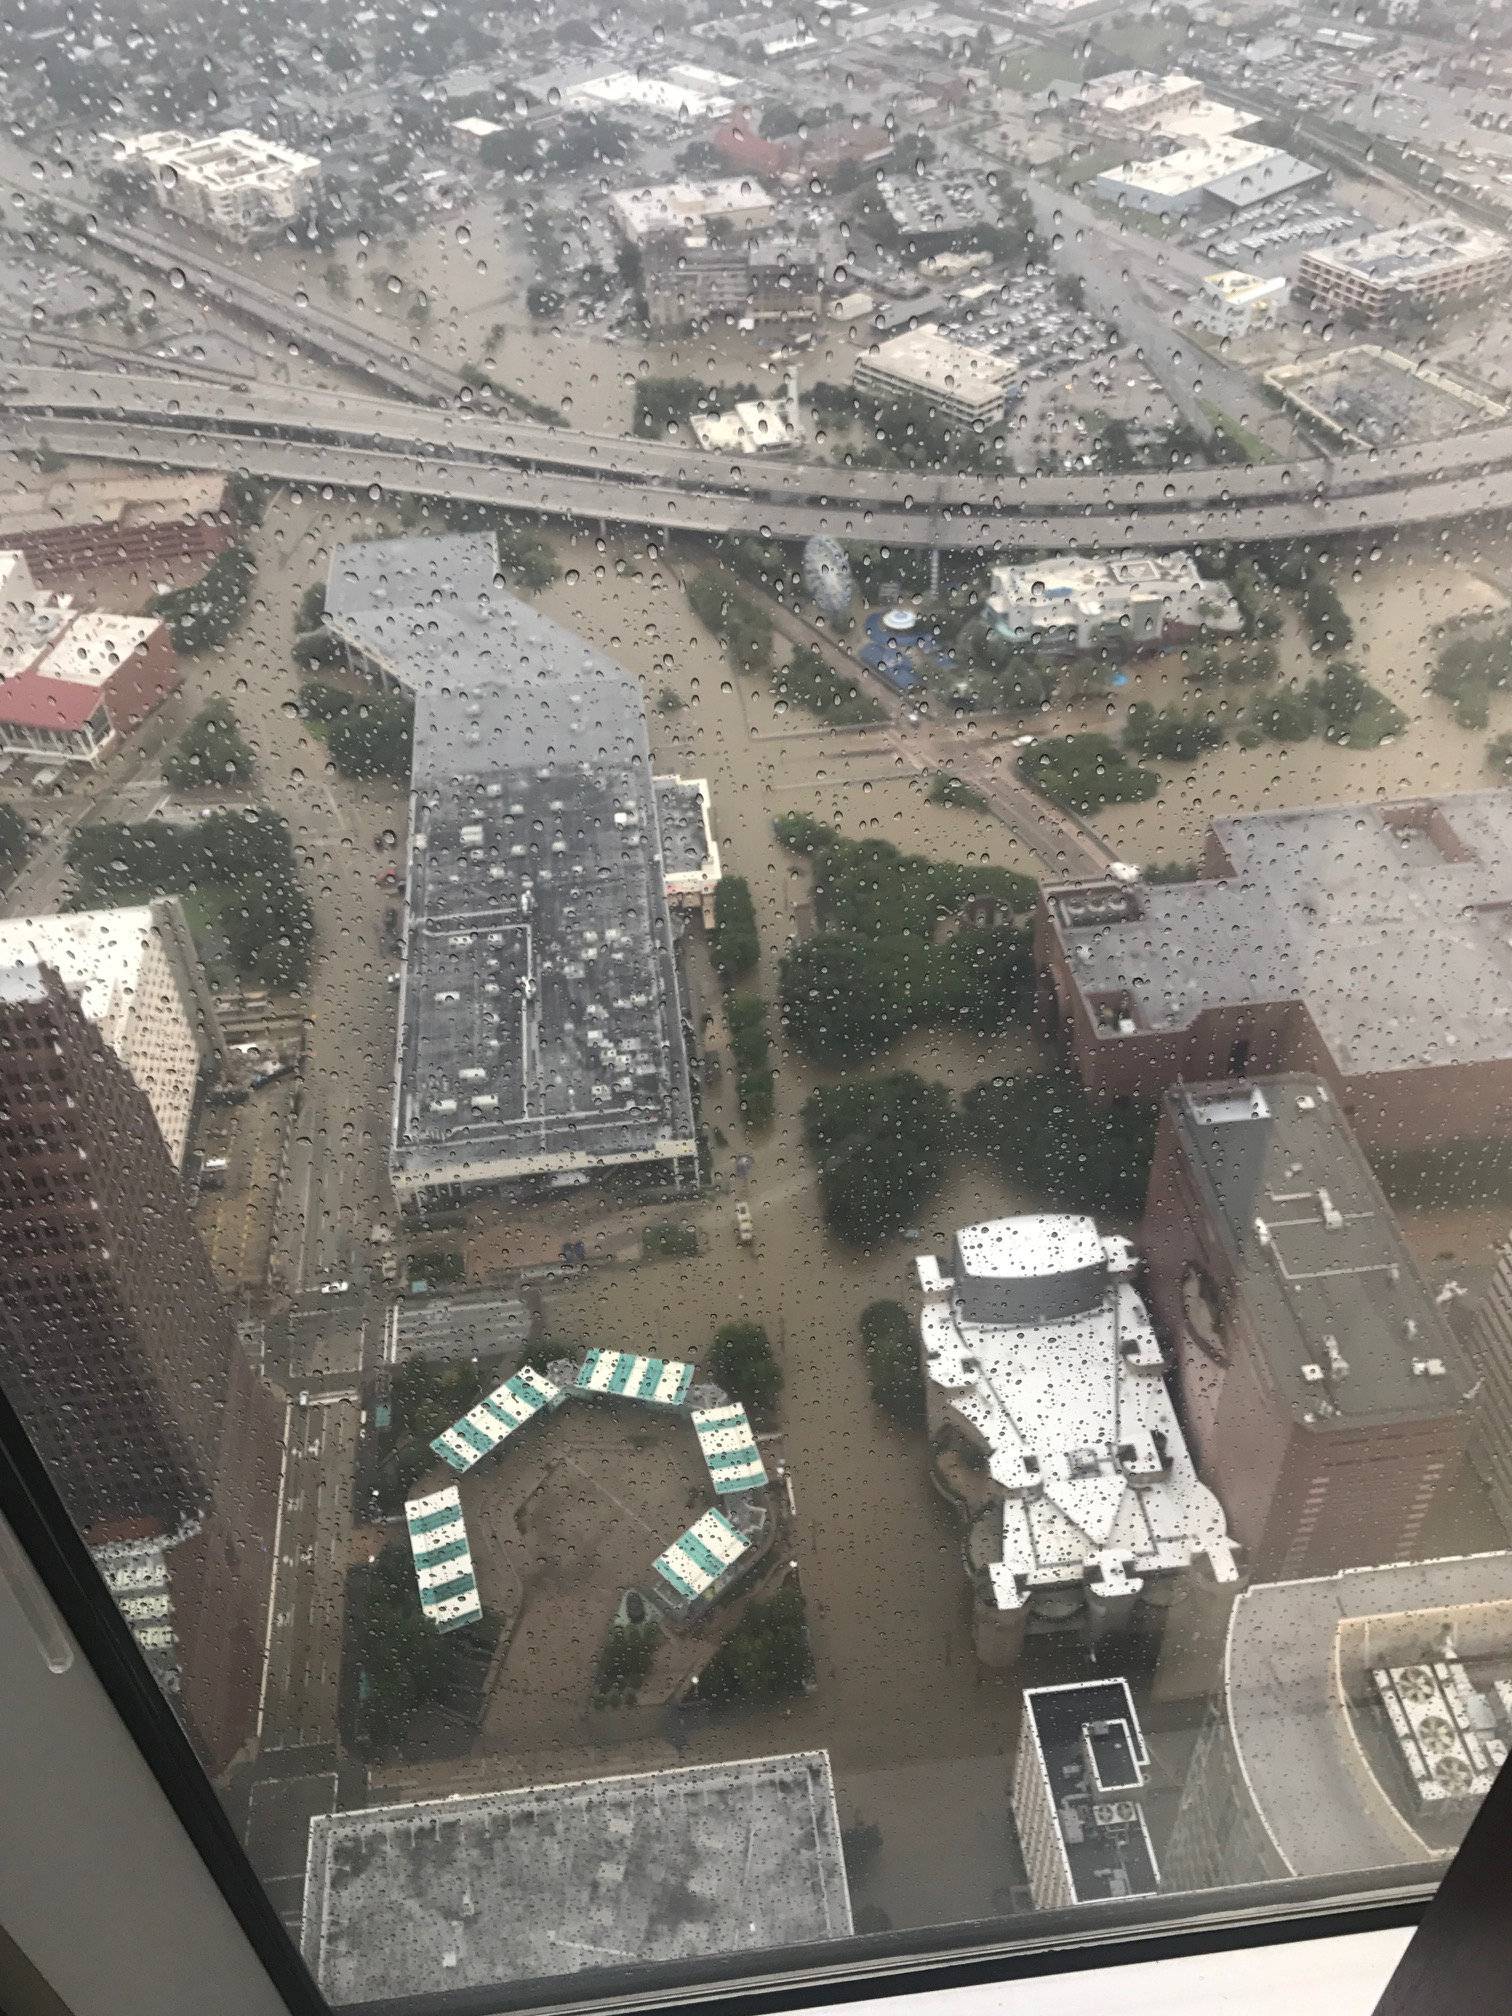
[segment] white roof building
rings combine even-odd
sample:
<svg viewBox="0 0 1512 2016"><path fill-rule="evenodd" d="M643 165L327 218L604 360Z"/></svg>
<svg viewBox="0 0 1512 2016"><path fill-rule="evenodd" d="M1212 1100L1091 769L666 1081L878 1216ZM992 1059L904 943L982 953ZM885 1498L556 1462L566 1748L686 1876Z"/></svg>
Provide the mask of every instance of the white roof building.
<svg viewBox="0 0 1512 2016"><path fill-rule="evenodd" d="M144 1093L176 1167L183 1164L202 1053L203 991L193 960L192 941L175 898L148 905L0 920L0 967L43 964L51 968Z"/></svg>
<svg viewBox="0 0 1512 2016"><path fill-rule="evenodd" d="M970 346L928 324L884 341L855 360L852 376L856 389L885 395L922 398L949 416L970 423L989 422L1003 416L1018 384L1016 361Z"/></svg>
<svg viewBox="0 0 1512 2016"><path fill-rule="evenodd" d="M1070 555L994 567L985 607L998 632L1014 643L1033 643L1047 649L1088 650L1113 637L1137 646L1153 646L1173 637L1202 633L1237 634L1242 628L1242 615L1227 584L1201 575L1191 554L1180 552L1156 555L1130 552L1099 557Z"/></svg>
<svg viewBox="0 0 1512 2016"><path fill-rule="evenodd" d="M1204 276L1194 309L1195 319L1219 336L1243 338L1273 324L1290 291L1284 275L1267 277L1238 270L1226 270Z"/></svg>
<svg viewBox="0 0 1512 2016"><path fill-rule="evenodd" d="M921 1349L934 1459L941 1484L968 1516L967 1556L977 1591L977 1650L992 1663L1015 1656L1029 1612L1053 1621L1074 1619L1086 1605L1095 1623L1123 1616L1144 1596L1160 1603L1200 1557L1215 1583L1237 1582L1234 1553L1219 1500L1199 1481L1164 1378L1164 1360L1147 1312L1131 1278L1137 1263L1126 1240L1101 1236L1090 1217L1046 1214L990 1221L957 1231L949 1273L930 1255L916 1262L922 1294Z"/></svg>
<svg viewBox="0 0 1512 2016"><path fill-rule="evenodd" d="M773 201L761 183L749 177L730 177L705 182L681 181L616 192L609 199L610 214L624 238L637 246L659 236L685 234L712 220L724 220L739 230L755 230L769 223L775 214Z"/></svg>
<svg viewBox="0 0 1512 2016"><path fill-rule="evenodd" d="M1206 202L1225 211L1239 211L1327 179L1326 171L1265 144L1233 134L1222 134L1166 155L1125 162L1097 174L1092 187L1102 198L1156 214L1176 215L1197 209Z"/></svg>
<svg viewBox="0 0 1512 2016"><path fill-rule="evenodd" d="M123 142L123 156L143 162L150 170L159 206L237 242L250 242L295 221L309 204L319 173L319 161L314 157L239 128L200 138L170 128Z"/></svg>

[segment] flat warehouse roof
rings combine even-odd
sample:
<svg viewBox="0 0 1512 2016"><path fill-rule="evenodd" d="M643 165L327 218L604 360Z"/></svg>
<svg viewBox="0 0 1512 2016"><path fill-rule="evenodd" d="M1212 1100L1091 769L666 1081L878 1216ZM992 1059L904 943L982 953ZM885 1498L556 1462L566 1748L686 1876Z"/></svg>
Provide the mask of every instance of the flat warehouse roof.
<svg viewBox="0 0 1512 2016"><path fill-rule="evenodd" d="M852 1922L828 1753L815 1751L314 1817L310 1826L303 1934L304 1954L332 2004L502 1987L579 1972L815 1943L850 1934Z"/></svg>
<svg viewBox="0 0 1512 2016"><path fill-rule="evenodd" d="M407 933L391 1171L401 1188L419 1189L692 1154L692 1107L645 715L637 683L616 661L501 588L492 534L366 542L336 549L325 596L327 624L364 659L415 695Z"/></svg>

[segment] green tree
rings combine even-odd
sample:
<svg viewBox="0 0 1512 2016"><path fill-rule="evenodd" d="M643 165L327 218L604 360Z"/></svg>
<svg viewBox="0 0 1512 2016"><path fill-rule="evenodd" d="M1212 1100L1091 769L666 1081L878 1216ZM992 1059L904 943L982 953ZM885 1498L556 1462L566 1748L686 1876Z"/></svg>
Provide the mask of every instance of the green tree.
<svg viewBox="0 0 1512 2016"><path fill-rule="evenodd" d="M820 1190L827 1226L842 1243L863 1249L880 1244L908 1224L942 1180L955 1136L954 1115L946 1088L907 1072L874 1078L850 1079L813 1093L803 1107L804 1138L820 1173Z"/></svg>
<svg viewBox="0 0 1512 2016"><path fill-rule="evenodd" d="M1145 802L1157 796L1161 786L1158 774L1132 763L1106 735L1092 732L1040 739L1020 756L1018 768L1023 779L1052 801L1084 816L1113 804Z"/></svg>
<svg viewBox="0 0 1512 2016"><path fill-rule="evenodd" d="M759 960L760 944L754 906L748 882L740 876L724 876L715 891L715 921L711 944L712 959L720 979L727 987L753 970Z"/></svg>
<svg viewBox="0 0 1512 2016"><path fill-rule="evenodd" d="M692 576L686 583L686 594L694 612L719 640L733 663L750 674L759 674L771 667L774 635L770 619L750 599L731 588L715 573L711 571Z"/></svg>
<svg viewBox="0 0 1512 2016"><path fill-rule="evenodd" d="M1176 707L1158 708L1141 700L1130 706L1123 736L1125 747L1137 757L1157 757L1186 764L1196 760L1204 753L1220 746L1227 737L1223 722L1201 709L1188 713Z"/></svg>
<svg viewBox="0 0 1512 2016"><path fill-rule="evenodd" d="M611 1626L599 1655L594 1678L595 1694L621 1702L633 1702L650 1673L659 1635L656 1624L649 1619L639 1623L616 1623Z"/></svg>
<svg viewBox="0 0 1512 2016"><path fill-rule="evenodd" d="M303 592L298 606L296 625L300 632L314 631L323 623L325 615L326 583L317 579L309 584Z"/></svg>
<svg viewBox="0 0 1512 2016"><path fill-rule="evenodd" d="M777 674L772 687L779 699L798 706L835 726L864 725L884 718L884 710L873 696L834 670L815 646L799 645L793 648L789 661Z"/></svg>
<svg viewBox="0 0 1512 2016"><path fill-rule="evenodd" d="M30 837L29 830L23 817L10 802L0 801L0 878L8 877L20 867L29 851Z"/></svg>
<svg viewBox="0 0 1512 2016"><path fill-rule="evenodd" d="M381 1752L396 1748L412 1735L418 1715L454 1694L468 1656L467 1633L441 1634L425 1618L418 1599L413 1564L406 1539L387 1540L376 1561L353 1572L349 1616L349 1650L366 1681L361 1711L369 1744Z"/></svg>
<svg viewBox="0 0 1512 2016"><path fill-rule="evenodd" d="M751 1321L737 1321L725 1324L716 1333L707 1360L707 1370L730 1396L756 1412L766 1412L774 1405L783 1380L764 1327Z"/></svg>
<svg viewBox="0 0 1512 2016"><path fill-rule="evenodd" d="M385 778L402 783L409 779L413 728L413 702L404 694L374 694L332 720L326 733L327 748L334 766L344 776L356 779Z"/></svg>
<svg viewBox="0 0 1512 2016"><path fill-rule="evenodd" d="M1029 1189L1051 1209L1130 1214L1142 1207L1154 1146L1157 1109L1154 1102L1119 1099L1095 1106L1072 1073L1056 1071L990 1079L970 1089L962 1103L965 1138L974 1152L989 1160L1009 1186Z"/></svg>
<svg viewBox="0 0 1512 2016"><path fill-rule="evenodd" d="M859 1327L873 1401L902 1426L921 1427L925 1420L925 1397L915 1325L906 1308L898 1301L878 1300L867 1305L860 1314Z"/></svg>
<svg viewBox="0 0 1512 2016"><path fill-rule="evenodd" d="M217 556L196 584L157 593L148 602L148 611L162 618L179 653L190 654L222 646L240 625L255 578L255 563L248 548L239 544L230 546Z"/></svg>
<svg viewBox="0 0 1512 2016"><path fill-rule="evenodd" d="M814 1672L803 1596L797 1581L789 1580L770 1598L753 1600L698 1677L698 1699L712 1706L765 1706L798 1696L813 1682Z"/></svg>
<svg viewBox="0 0 1512 2016"><path fill-rule="evenodd" d="M1504 733L1490 739L1486 746L1484 761L1486 767L1502 782L1512 779L1512 733ZM3 855L3 840L0 840L0 855Z"/></svg>
<svg viewBox="0 0 1512 2016"><path fill-rule="evenodd" d="M256 764L251 750L242 738L235 713L225 701L213 701L196 715L162 766L165 780L175 789L246 784L252 779Z"/></svg>

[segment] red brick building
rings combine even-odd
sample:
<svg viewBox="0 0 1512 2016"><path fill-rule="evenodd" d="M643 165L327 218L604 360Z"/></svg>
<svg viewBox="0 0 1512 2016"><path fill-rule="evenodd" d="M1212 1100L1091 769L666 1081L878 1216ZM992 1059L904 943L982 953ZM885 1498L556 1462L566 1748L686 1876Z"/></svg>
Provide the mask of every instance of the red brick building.
<svg viewBox="0 0 1512 2016"><path fill-rule="evenodd" d="M90 479L70 472L66 477L0 495L0 551L22 551L37 581L48 586L72 586L84 575L107 569L135 569L151 577L165 577L191 564L198 573L233 541L236 525L228 503L226 479L218 475L113 473Z"/></svg>
<svg viewBox="0 0 1512 2016"><path fill-rule="evenodd" d="M245 1359L147 1097L52 970L32 963L0 966L0 1364L4 1386L87 1543L104 1553L147 1546L161 1561L173 1643L163 1643L164 1620L145 1623L156 1671L173 1687L207 1769L220 1770L254 1731L272 1563L281 1423L272 1394Z"/></svg>
<svg viewBox="0 0 1512 2016"><path fill-rule="evenodd" d="M1218 1495L1250 1572L1267 1581L1327 1574L1352 1566L1414 1558L1439 1487L1457 1475L1473 1415L1474 1372L1424 1284L1354 1134L1324 1080L1297 1075L1172 1089L1165 1095L1139 1246L1146 1259L1146 1292L1162 1335L1174 1349L1187 1434L1203 1481Z"/></svg>
<svg viewBox="0 0 1512 2016"><path fill-rule="evenodd" d="M0 552L0 753L43 762L97 763L182 681L166 626L156 618L79 611L70 597L37 586L23 552Z"/></svg>
<svg viewBox="0 0 1512 2016"><path fill-rule="evenodd" d="M1196 881L1160 884L1111 880L1049 887L1041 895L1035 933L1041 1009L1061 1033L1081 1081L1094 1096L1154 1095L1178 1083L1294 1071L1318 1075L1329 1085L1369 1148L1416 1146L1512 1132L1512 795L1492 791L1442 798L1258 814L1213 823Z"/></svg>

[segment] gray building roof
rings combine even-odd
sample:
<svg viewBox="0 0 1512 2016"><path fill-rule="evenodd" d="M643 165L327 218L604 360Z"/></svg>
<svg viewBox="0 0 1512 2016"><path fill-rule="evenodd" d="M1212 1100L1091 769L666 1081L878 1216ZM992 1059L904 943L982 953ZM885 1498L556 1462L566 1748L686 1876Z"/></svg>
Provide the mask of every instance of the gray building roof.
<svg viewBox="0 0 1512 2016"><path fill-rule="evenodd" d="M304 1954L332 2005L518 1984L596 1968L617 1968L821 1942L850 1934L852 1922L828 1753L815 1751L314 1817L310 1825L303 1924Z"/></svg>
<svg viewBox="0 0 1512 2016"><path fill-rule="evenodd" d="M1072 1892L1080 1904L1153 1894L1161 1885L1139 1795L1144 1787L1149 1758L1127 1680L1116 1678L1024 1690L1024 1708L1030 1720Z"/></svg>
<svg viewBox="0 0 1512 2016"><path fill-rule="evenodd" d="M1304 1003L1342 1076L1512 1058L1512 794L1490 790L1437 799L1305 809L1214 821L1211 831L1231 866L1224 879L1162 885L1119 885L1050 893L1051 912L1068 951L1070 971L1082 993L1128 997L1138 1030L1181 1029L1208 1007L1294 1000Z"/></svg>
<svg viewBox="0 0 1512 2016"><path fill-rule="evenodd" d="M1208 1223L1227 1255L1280 1399L1299 1417L1320 1429L1452 1414L1462 1406L1474 1381L1461 1349L1413 1263L1399 1228L1352 1130L1325 1086L1312 1077L1282 1076L1255 1082L1173 1087L1166 1102Z"/></svg>
<svg viewBox="0 0 1512 2016"><path fill-rule="evenodd" d="M638 686L617 662L498 586L492 534L376 542L336 550L327 587L326 622L362 657L415 696L408 910L391 1170L401 1195L692 1154L694 1125L647 732Z"/></svg>
<svg viewBox="0 0 1512 2016"><path fill-rule="evenodd" d="M1250 1799L1285 1866L1297 1877L1338 1877L1429 1861L1443 1850L1413 1828L1403 1813L1408 1786L1394 1783L1389 1752L1362 1740L1372 1668L1437 1657L1446 1626L1463 1656L1512 1658L1512 1554L1504 1552L1347 1571L1328 1578L1252 1585L1239 1596L1231 1612L1225 1663L1225 1706L1228 1731Z"/></svg>

